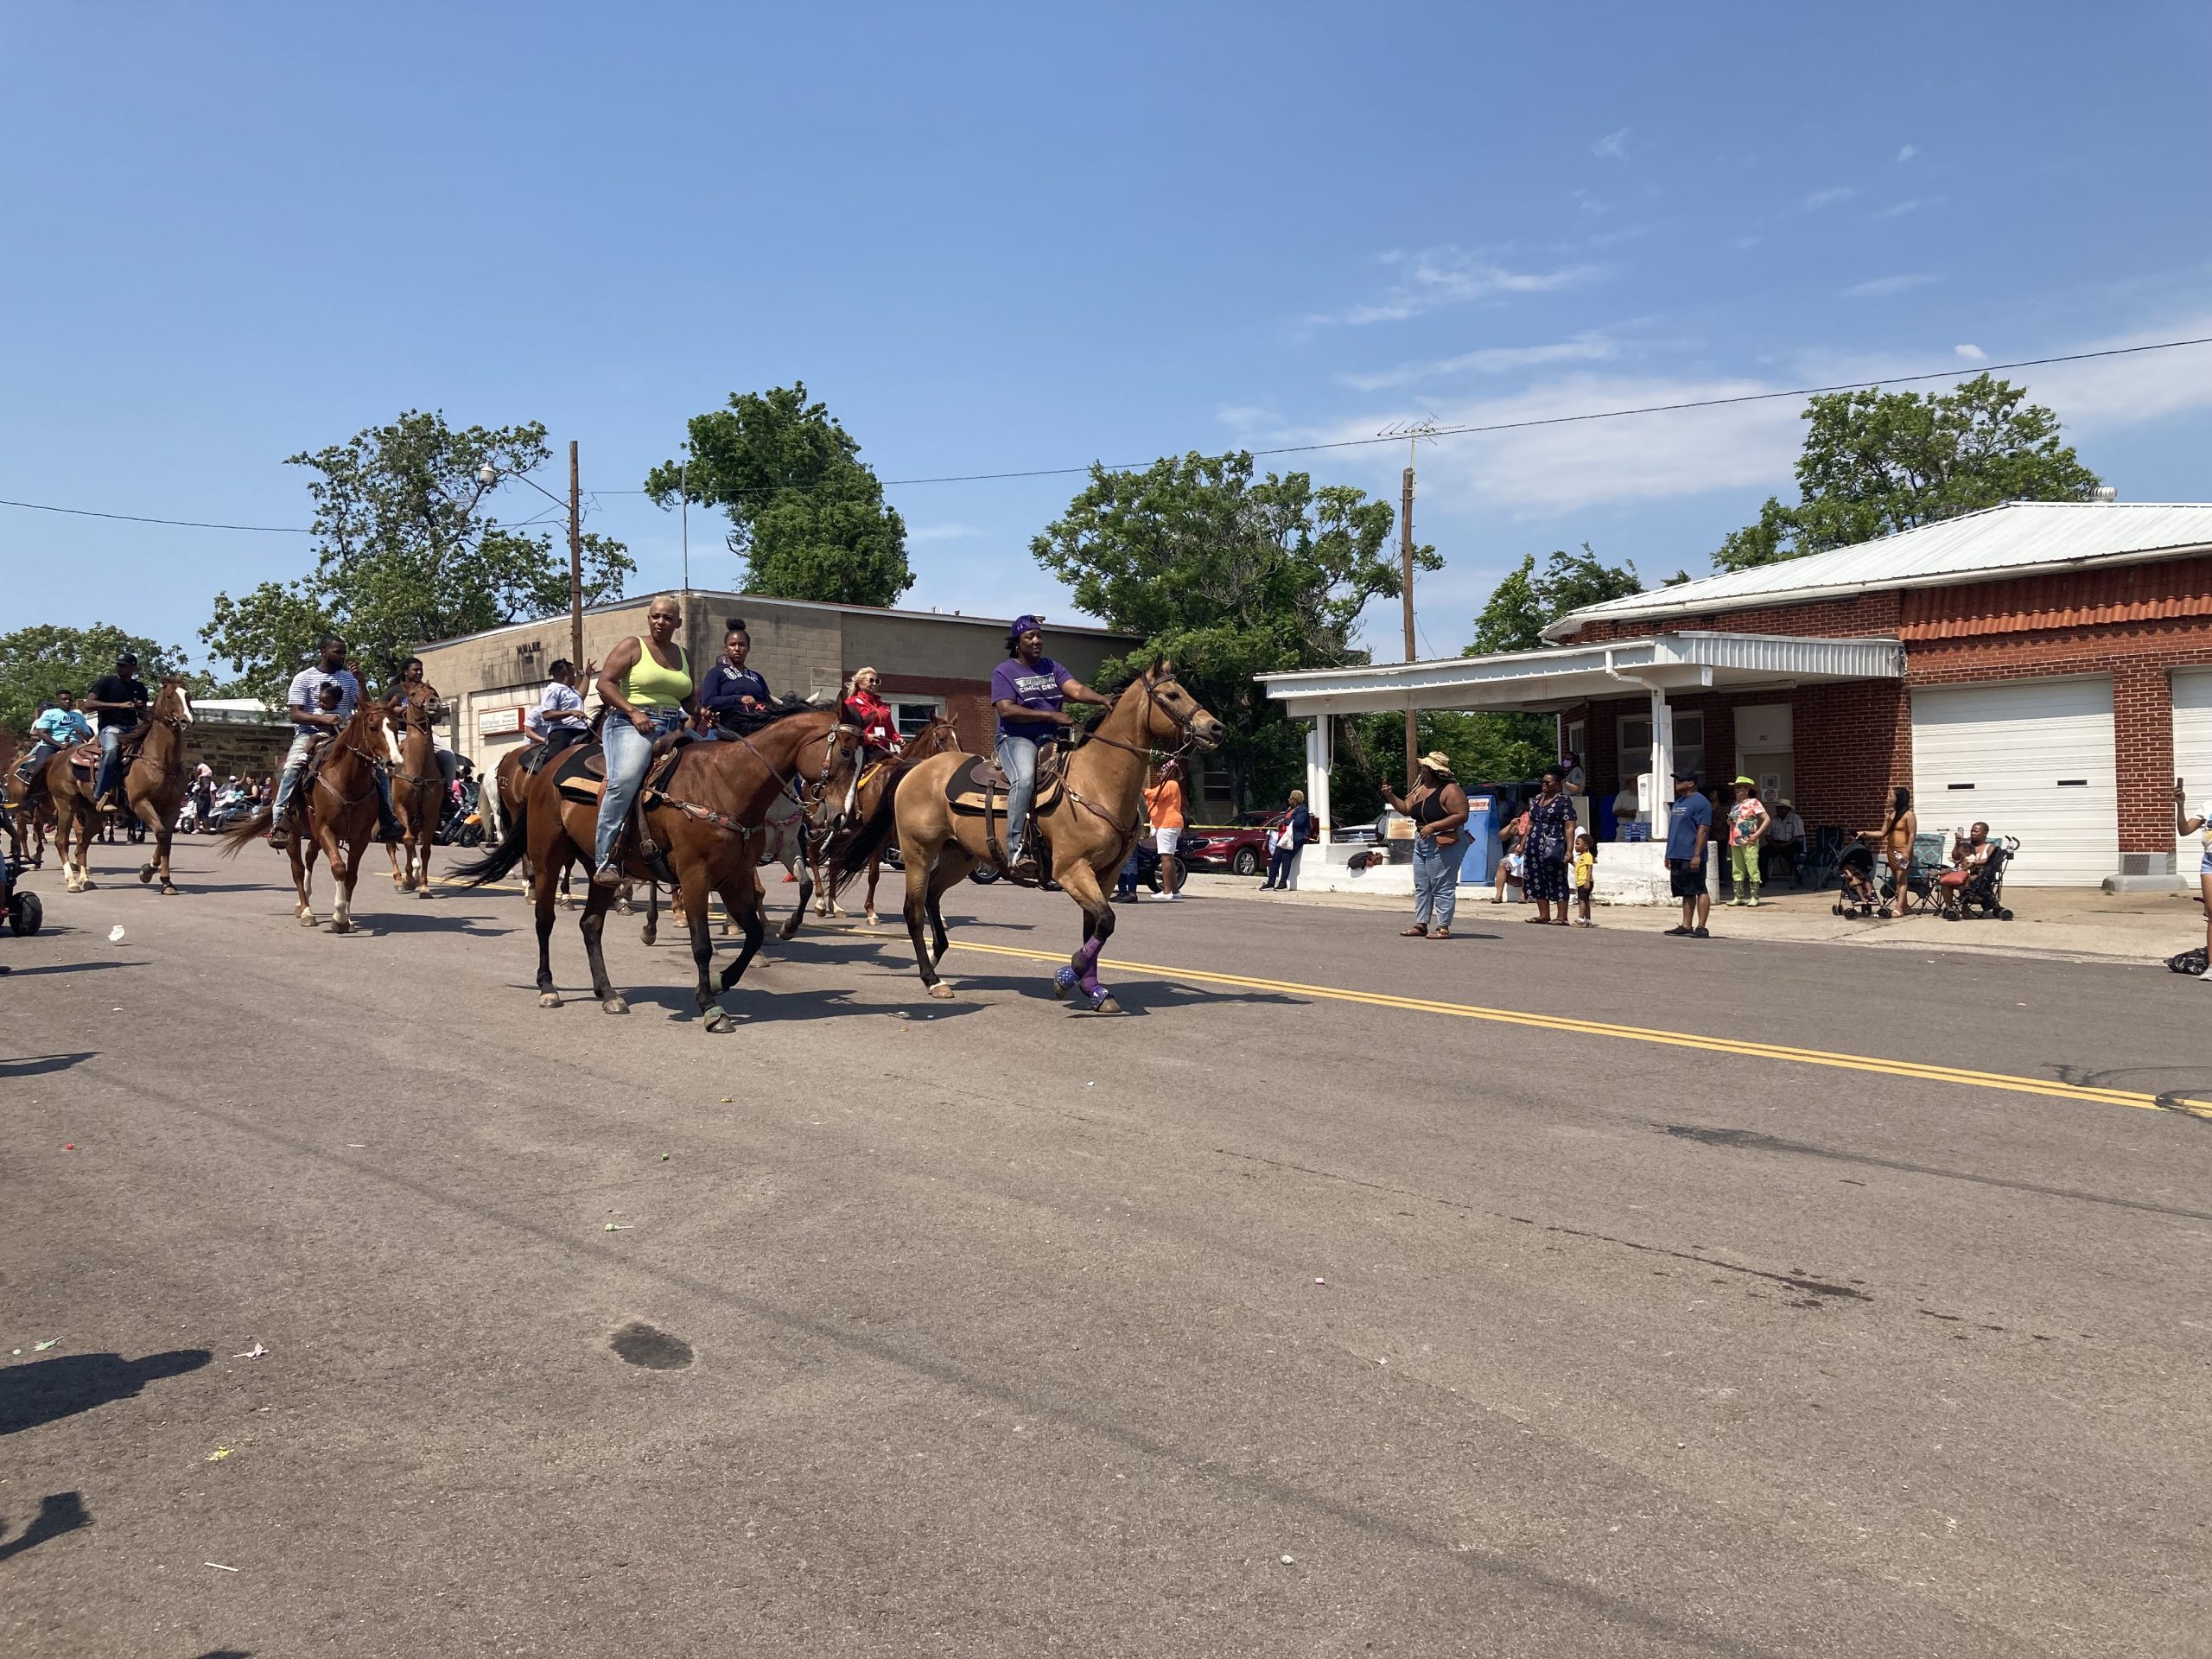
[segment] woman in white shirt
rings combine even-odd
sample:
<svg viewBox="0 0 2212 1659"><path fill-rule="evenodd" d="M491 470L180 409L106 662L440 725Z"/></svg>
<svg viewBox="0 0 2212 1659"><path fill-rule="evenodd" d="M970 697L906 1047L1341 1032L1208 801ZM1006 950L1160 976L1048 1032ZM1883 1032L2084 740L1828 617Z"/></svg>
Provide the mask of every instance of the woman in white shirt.
<svg viewBox="0 0 2212 1659"><path fill-rule="evenodd" d="M2185 787L2183 780L2177 778L2173 790L2177 837L2205 832L2205 839L2198 874L2201 898L2206 912L2206 945L2209 964L2200 977L2212 982L2212 798L2201 802L2193 814L2185 804Z"/></svg>

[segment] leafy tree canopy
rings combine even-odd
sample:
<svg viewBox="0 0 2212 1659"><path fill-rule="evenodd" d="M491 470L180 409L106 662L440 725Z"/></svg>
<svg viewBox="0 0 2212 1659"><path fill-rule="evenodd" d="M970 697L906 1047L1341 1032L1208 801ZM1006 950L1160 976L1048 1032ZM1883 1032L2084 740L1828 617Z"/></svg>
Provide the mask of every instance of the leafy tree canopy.
<svg viewBox="0 0 2212 1659"><path fill-rule="evenodd" d="M1363 607L1401 592L1400 563L1388 546L1395 511L1349 486L1315 486L1303 472L1255 480L1249 454L1161 459L1142 473L1092 468L1089 483L1031 544L1039 564L1071 588L1080 609L1144 638L1143 649L1107 667L1104 677L1127 681L1156 654L1173 658L1186 687L1230 728L1224 754L1240 808L1257 785L1272 797L1297 776L1303 728L1284 716L1253 679L1260 672L1334 665L1365 659L1351 641ZM1441 568L1433 548L1416 551L1422 569Z"/></svg>
<svg viewBox="0 0 2212 1659"><path fill-rule="evenodd" d="M507 478L540 467L550 456L543 424L453 429L439 412L408 411L391 424L362 431L346 443L289 457L288 463L310 468L317 544L315 569L291 582L265 582L237 599L220 593L200 638L240 673L240 692L276 702L326 630L342 633L372 683L388 681L401 660L424 644L565 610L570 599L565 531L557 550L553 532L498 521L490 499ZM634 564L621 543L588 532L582 538L584 601L588 605L619 597Z"/></svg>
<svg viewBox="0 0 2212 1659"><path fill-rule="evenodd" d="M1534 555L1525 556L1520 565L1499 582L1475 621L1474 641L1462 655L1482 656L1543 648L1542 628L1573 610L1644 591L1633 563L1614 568L1601 562L1586 541L1578 554L1555 549L1540 573Z"/></svg>
<svg viewBox="0 0 2212 1659"><path fill-rule="evenodd" d="M893 605L912 584L903 519L885 503L880 480L859 458L860 446L819 401L810 404L803 382L760 393L732 394L726 408L696 416L689 422L689 465L672 460L652 469L645 482L647 495L664 509L686 499L723 507L730 521L728 545L746 564L742 591L776 597L879 607Z"/></svg>
<svg viewBox="0 0 2212 1659"><path fill-rule="evenodd" d="M25 733L42 703L64 689L81 699L94 682L112 671L117 658L127 650L138 657L140 678L152 687L172 672L183 674L189 690L198 695L213 691L213 683L203 674L186 671L184 650L130 633L112 625L96 623L86 629L37 625L0 635L0 728Z"/></svg>
<svg viewBox="0 0 2212 1659"><path fill-rule="evenodd" d="M1715 556L1715 565L1728 571L1786 560L1877 538L1939 518L2015 500L2083 500L2100 481L2062 440L2056 416L2046 407L2024 404L2025 390L1984 373L1948 392L1920 394L1866 390L1816 396L1805 411L1809 425L1796 469L1802 500L1791 507L1770 496L1757 522L1727 536Z"/></svg>

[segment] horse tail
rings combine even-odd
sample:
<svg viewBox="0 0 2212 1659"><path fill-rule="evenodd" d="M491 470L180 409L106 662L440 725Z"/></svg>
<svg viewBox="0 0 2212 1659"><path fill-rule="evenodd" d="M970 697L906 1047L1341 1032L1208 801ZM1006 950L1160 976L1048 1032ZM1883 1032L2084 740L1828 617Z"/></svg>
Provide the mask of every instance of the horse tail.
<svg viewBox="0 0 2212 1659"><path fill-rule="evenodd" d="M893 764L874 810L832 857L825 874L825 884L833 898L857 875L865 872L874 857L892 837L896 823L896 798L901 784L915 762L903 758Z"/></svg>
<svg viewBox="0 0 2212 1659"><path fill-rule="evenodd" d="M273 809L264 805L243 822L219 833L217 843L217 851L225 858L233 858L245 847L265 836L270 829Z"/></svg>
<svg viewBox="0 0 2212 1659"><path fill-rule="evenodd" d="M517 802L498 844L482 856L449 868L448 879L469 887L479 887L505 875L522 862L527 852L527 793Z"/></svg>

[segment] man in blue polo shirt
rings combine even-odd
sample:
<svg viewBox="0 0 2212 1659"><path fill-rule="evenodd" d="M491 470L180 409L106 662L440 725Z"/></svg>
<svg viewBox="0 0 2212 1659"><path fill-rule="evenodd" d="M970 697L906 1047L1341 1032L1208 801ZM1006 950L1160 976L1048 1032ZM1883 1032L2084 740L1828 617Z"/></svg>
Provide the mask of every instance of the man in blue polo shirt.
<svg viewBox="0 0 2212 1659"><path fill-rule="evenodd" d="M1709 938L1710 896L1707 859L1713 819L1711 803L1697 790L1694 773L1681 773L1674 779L1675 798L1669 821L1665 855L1673 894L1682 903L1681 925L1666 931L1668 935Z"/></svg>

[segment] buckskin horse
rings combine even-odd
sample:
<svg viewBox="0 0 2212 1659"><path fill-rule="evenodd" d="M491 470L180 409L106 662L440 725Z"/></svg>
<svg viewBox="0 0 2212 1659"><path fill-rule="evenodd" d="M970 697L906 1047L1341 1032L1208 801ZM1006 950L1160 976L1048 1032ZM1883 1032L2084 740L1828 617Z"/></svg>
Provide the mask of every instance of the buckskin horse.
<svg viewBox="0 0 2212 1659"><path fill-rule="evenodd" d="M436 690L419 681L407 688L406 702L389 708L388 722L397 741L397 766L391 776L394 811L403 831L402 842L389 844L393 861L392 879L398 892L412 891L425 900L432 896L429 878L430 854L446 797L443 777L437 765L435 731L441 704Z"/></svg>
<svg viewBox="0 0 2212 1659"><path fill-rule="evenodd" d="M312 869L318 850L327 860L336 892L330 917L333 933L352 932L352 899L366 851L381 839L375 772L389 753L385 731L385 706L364 697L346 721L319 752L321 758L311 783L304 781L294 801L302 829L289 838L287 848L297 897L296 914L302 926L316 926L311 899ZM228 858L269 832L272 809L266 805L242 824L220 835L218 849Z"/></svg>
<svg viewBox="0 0 2212 1659"><path fill-rule="evenodd" d="M176 895L170 868L171 841L189 779L183 756L183 734L195 718L190 699L180 678L169 676L156 695L146 718L125 741L139 745L124 772L122 787L128 810L155 833L154 853L138 872L141 883L151 883L158 874L163 894ZM89 868L89 849L101 815L93 802L92 779L79 780L72 764L79 751L67 751L50 757L43 774L56 819L55 843L61 854L66 890L73 893L94 888ZM97 770L97 747L88 746L92 766ZM73 863L70 853L73 837L76 850Z"/></svg>
<svg viewBox="0 0 2212 1659"><path fill-rule="evenodd" d="M689 930L697 976L695 996L709 1032L726 1030L731 1020L715 999L735 986L762 943L764 931L754 880L753 836L778 801L798 800L822 829L835 830L843 771L854 766L859 733L830 710L801 707L778 715L742 735L728 731L721 741L682 745L670 765L657 753L622 844L625 874L642 881L674 875ZM588 863L596 830L598 779L586 763L602 763L597 745L570 747L526 779L499 847L453 873L466 885L480 886L512 871L527 857L531 866L539 959L537 984L542 1007L562 1004L550 969L550 946L558 876L572 860ZM595 996L607 1014L627 1014L628 1001L612 984L604 963L601 934L613 890L592 881L580 921ZM714 981L708 904L717 893L745 931L741 952ZM655 870L635 832L641 823L657 850Z"/></svg>
<svg viewBox="0 0 2212 1659"><path fill-rule="evenodd" d="M1111 707L1067 755L1057 781L1039 778L1037 824L1049 857L1050 876L1084 912L1084 941L1053 981L1057 998L1080 988L1094 1012L1119 1012L1119 1005L1097 979L1096 961L1116 925L1107 884L1135 844L1147 766L1155 744L1212 750L1227 731L1175 678L1171 662L1156 664L1115 696ZM839 853L831 870L832 886L842 886L866 867L896 827L906 883L905 915L922 978L931 997L948 998L953 994L936 971L949 939L940 909L941 896L981 863L1003 861L1004 785L976 758L954 753L897 769L875 810Z"/></svg>

